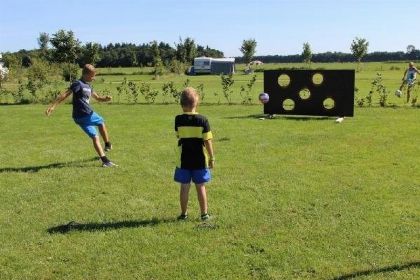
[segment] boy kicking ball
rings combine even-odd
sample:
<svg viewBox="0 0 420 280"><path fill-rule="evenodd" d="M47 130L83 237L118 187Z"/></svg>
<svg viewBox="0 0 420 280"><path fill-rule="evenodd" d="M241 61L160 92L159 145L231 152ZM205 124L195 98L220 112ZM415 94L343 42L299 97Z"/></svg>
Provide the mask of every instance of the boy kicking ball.
<svg viewBox="0 0 420 280"><path fill-rule="evenodd" d="M188 218L187 209L189 196L189 192L191 181L195 184L201 213L201 220L206 221L210 219L208 212L207 197L205 183L209 182L211 178L210 169L214 167L214 161L215 161L212 143L212 134L209 123L206 117L197 113L196 110L199 98L195 88L187 87L181 94L180 101L183 112L183 114L175 116L175 131L178 139L179 157L179 163L175 169L174 180L180 184L180 199L181 213L177 220L185 220Z"/></svg>
<svg viewBox="0 0 420 280"><path fill-rule="evenodd" d="M96 75L96 71L93 65L86 64L82 71L82 77L78 80L73 82L69 88L58 96L54 102L49 106L45 112L47 116L50 116L56 107L69 96L73 93L73 111L72 116L76 124L78 124L82 129L92 140L94 148L101 160L103 167L112 167L117 166L106 157L104 150L101 145L96 128L97 126L105 144L105 151L110 151L112 147L106 127L103 119L99 114L95 113L90 105L90 98L91 96L97 100L103 102L109 101L113 98L110 96L99 96L92 88L89 83L93 81Z"/></svg>
<svg viewBox="0 0 420 280"><path fill-rule="evenodd" d="M395 93L396 97L400 97L402 96L402 92L405 86L407 86L407 97L406 102L409 103L411 95L412 89L414 88L416 80L416 74L420 73L420 72L415 66L413 62L409 62L408 68L405 71L402 79L402 83L400 87Z"/></svg>

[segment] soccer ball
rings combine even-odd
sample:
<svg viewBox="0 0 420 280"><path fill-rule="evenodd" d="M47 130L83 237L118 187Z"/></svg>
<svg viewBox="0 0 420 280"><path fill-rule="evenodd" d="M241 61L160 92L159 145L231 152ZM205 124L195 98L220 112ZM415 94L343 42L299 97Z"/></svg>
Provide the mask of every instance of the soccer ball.
<svg viewBox="0 0 420 280"><path fill-rule="evenodd" d="M269 95L266 93L260 93L259 96L259 101L264 104L268 103L269 101Z"/></svg>
<svg viewBox="0 0 420 280"><path fill-rule="evenodd" d="M397 97L401 97L402 93L401 90L397 90L396 89L395 94Z"/></svg>

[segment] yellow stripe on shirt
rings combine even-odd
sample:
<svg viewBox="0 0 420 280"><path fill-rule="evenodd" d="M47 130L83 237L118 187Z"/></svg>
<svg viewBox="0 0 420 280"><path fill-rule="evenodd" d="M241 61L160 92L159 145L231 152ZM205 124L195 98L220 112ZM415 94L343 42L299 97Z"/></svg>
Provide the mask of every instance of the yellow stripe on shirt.
<svg viewBox="0 0 420 280"><path fill-rule="evenodd" d="M213 138L212 132L210 130L209 132L203 133L202 136L203 140L209 140Z"/></svg>
<svg viewBox="0 0 420 280"><path fill-rule="evenodd" d="M178 128L178 137L182 139L183 138L201 138L203 137L203 133L202 132L203 128L201 127L183 126L179 127Z"/></svg>

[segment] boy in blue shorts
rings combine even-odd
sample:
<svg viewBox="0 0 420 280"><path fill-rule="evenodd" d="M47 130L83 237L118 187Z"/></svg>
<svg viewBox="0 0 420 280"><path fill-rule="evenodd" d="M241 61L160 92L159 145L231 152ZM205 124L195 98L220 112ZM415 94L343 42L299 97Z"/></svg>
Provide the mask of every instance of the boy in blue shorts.
<svg viewBox="0 0 420 280"><path fill-rule="evenodd" d="M105 143L105 151L110 151L112 147L104 121L102 117L93 111L92 107L90 105L90 97L92 97L99 101L109 101L113 98L110 96L99 96L92 88L89 83L93 81L96 75L96 71L93 65L87 64L83 67L81 79L73 82L69 89L60 94L52 104L46 109L46 115L50 117L56 106L66 99L69 95L73 94L73 111L72 116L76 124L78 124L87 135L92 139L94 148L101 159L103 168L117 166L107 158L101 145L96 128L97 126L101 135Z"/></svg>
<svg viewBox="0 0 420 280"><path fill-rule="evenodd" d="M197 113L196 110L199 98L195 88L188 87L181 92L180 101L184 113L175 117L175 131L178 139L179 161L174 174L174 180L180 184L180 198L181 214L177 220L185 220L188 218L187 211L189 192L191 181L195 184L201 213L201 220L205 221L209 219L206 190L205 183L209 182L211 178L211 174L209 169L213 168L215 160L212 143L212 134L209 123L206 117Z"/></svg>
<svg viewBox="0 0 420 280"><path fill-rule="evenodd" d="M416 80L416 74L419 73L420 75L420 72L415 66L413 62L409 62L408 68L405 71L402 79L402 83L398 91L396 92L397 96L401 96L403 88L407 85L407 101L405 102L409 103L412 89L414 88Z"/></svg>

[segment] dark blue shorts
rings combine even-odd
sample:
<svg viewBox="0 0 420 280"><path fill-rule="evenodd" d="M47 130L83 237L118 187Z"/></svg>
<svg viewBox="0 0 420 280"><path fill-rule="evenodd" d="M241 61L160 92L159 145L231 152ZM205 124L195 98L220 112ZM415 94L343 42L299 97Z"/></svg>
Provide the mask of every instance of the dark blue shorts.
<svg viewBox="0 0 420 280"><path fill-rule="evenodd" d="M211 174L209 169L195 169L197 170L182 169L177 167L175 170L174 176L174 180L177 182L184 184L188 184L192 181L196 184L202 184L210 181L211 179Z"/></svg>
<svg viewBox="0 0 420 280"><path fill-rule="evenodd" d="M94 112L90 115L85 117L79 118L74 118L74 120L90 138L96 137L97 133L96 126L102 125L104 122L103 118L99 115Z"/></svg>

